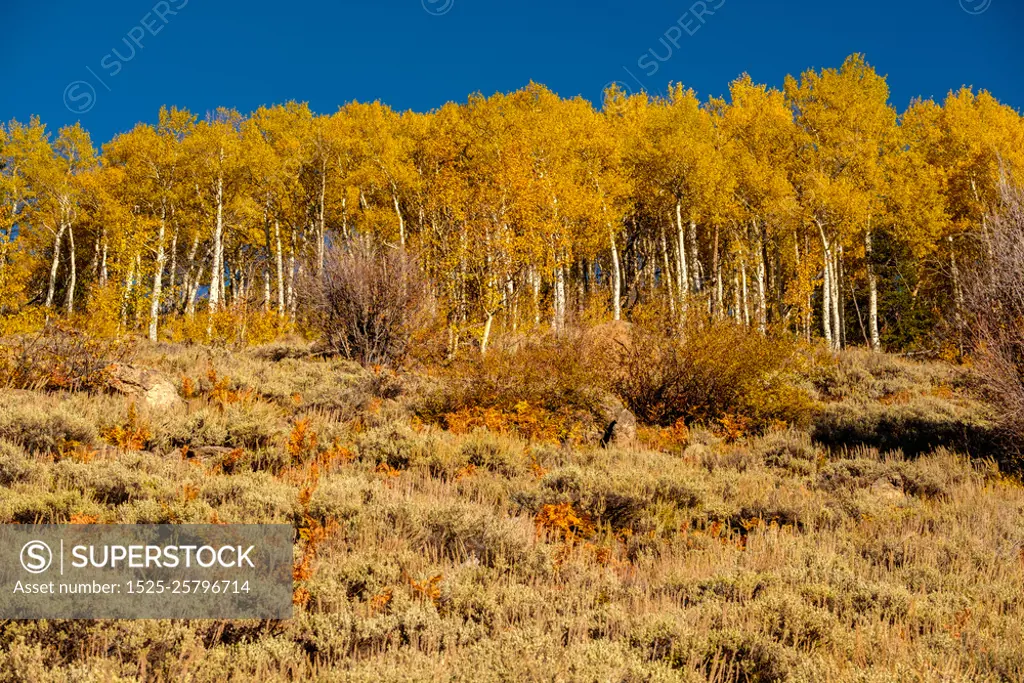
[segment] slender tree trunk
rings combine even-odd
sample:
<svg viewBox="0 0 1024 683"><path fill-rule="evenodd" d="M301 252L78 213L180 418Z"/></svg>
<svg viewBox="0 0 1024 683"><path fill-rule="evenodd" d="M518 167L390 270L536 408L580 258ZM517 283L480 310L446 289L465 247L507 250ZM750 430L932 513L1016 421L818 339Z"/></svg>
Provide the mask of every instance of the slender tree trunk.
<svg viewBox="0 0 1024 683"><path fill-rule="evenodd" d="M213 254L211 270L211 282L209 292L209 308L211 313L215 313L219 306L223 289L222 281L223 277L223 243L223 173L218 170L216 197L216 219L213 236ZM220 161L223 165L224 153L222 148L220 152Z"/></svg>
<svg viewBox="0 0 1024 683"><path fill-rule="evenodd" d="M831 272L833 315L833 331L835 350L841 350L843 343L843 330L842 317L840 309L841 305L841 273L839 259L839 251L842 246L835 246L832 251L832 263Z"/></svg>
<svg viewBox="0 0 1024 683"><path fill-rule="evenodd" d="M263 264L264 298L264 313L269 312L271 308L271 261L273 258L273 253L269 214L269 196L265 203L264 214L264 236L266 255L266 259Z"/></svg>
<svg viewBox="0 0 1024 683"><path fill-rule="evenodd" d="M93 256L90 262L89 269L89 273L94 281L98 280L100 256L101 252L101 234L97 234L94 245Z"/></svg>
<svg viewBox="0 0 1024 683"><path fill-rule="evenodd" d="M104 228L102 233L103 237L102 257L101 264L100 281L101 287L106 287L108 280L108 275L107 260L109 248L109 244L107 238L106 229Z"/></svg>
<svg viewBox="0 0 1024 683"><path fill-rule="evenodd" d="M348 228L347 203L347 199L343 193L342 200L342 234L345 240L348 240L350 236Z"/></svg>
<svg viewBox="0 0 1024 683"><path fill-rule="evenodd" d="M405 225L400 206L397 190L393 185L393 202L399 225L400 240L400 244L404 249L406 242Z"/></svg>
<svg viewBox="0 0 1024 683"><path fill-rule="evenodd" d="M493 312L488 311L486 315L486 321L482 337L481 348L481 357L485 356L487 351L490 336L494 317Z"/></svg>
<svg viewBox="0 0 1024 683"><path fill-rule="evenodd" d="M660 243L664 269L663 276L663 280L667 290L671 314L674 319L676 312L676 304L672 274L670 265L666 231L663 222L661 225L661 238Z"/></svg>
<svg viewBox="0 0 1024 683"><path fill-rule="evenodd" d="M612 288L613 310L613 318L616 322L621 320L622 279L621 264L615 235L610 223L608 224L611 250L612 268Z"/></svg>
<svg viewBox="0 0 1024 683"><path fill-rule="evenodd" d="M748 301L748 283L745 258L742 258L740 264L742 288L742 309L744 325L749 328L751 323Z"/></svg>
<svg viewBox="0 0 1024 683"><path fill-rule="evenodd" d="M799 242L799 237L794 242L795 267L796 277L799 278L802 272L801 263L801 254ZM810 311L810 302L808 299L808 306L806 312L800 315L798 315L794 321L794 332L797 336L801 334L801 323L806 318Z"/></svg>
<svg viewBox="0 0 1024 683"><path fill-rule="evenodd" d="M734 266L733 277L733 306L732 317L738 324L741 320L741 289L739 275L739 268Z"/></svg>
<svg viewBox="0 0 1024 683"><path fill-rule="evenodd" d="M757 266L756 271L758 302L758 328L761 334L766 334L767 328L767 308L766 285L765 278L766 272L762 240L755 224L755 232L758 236L755 246L757 254Z"/></svg>
<svg viewBox="0 0 1024 683"><path fill-rule="evenodd" d="M695 222L691 220L689 223L689 243L691 251L691 256L690 263L692 266L690 270L693 278L693 291L698 292L703 291L703 280L701 263Z"/></svg>
<svg viewBox="0 0 1024 683"><path fill-rule="evenodd" d="M295 254L295 238L294 233L291 235L292 249L289 256L287 292L287 311L291 311L294 305L295 295L296 257Z"/></svg>
<svg viewBox="0 0 1024 683"><path fill-rule="evenodd" d="M52 309L55 294L56 280L58 272L60 256L60 249L64 233L67 227L62 220L55 234L53 252L46 300L45 305L47 309Z"/></svg>
<svg viewBox="0 0 1024 683"><path fill-rule="evenodd" d="M541 322L540 297L541 281L540 275L536 268L532 268L532 275L533 304L534 310L534 325L539 326Z"/></svg>
<svg viewBox="0 0 1024 683"><path fill-rule="evenodd" d="M162 282L165 259L164 243L165 233L166 207L161 207L161 219L158 233L156 258L150 306L149 339L153 342L158 341L158 332L160 301L162 290Z"/></svg>
<svg viewBox="0 0 1024 683"><path fill-rule="evenodd" d="M949 244L950 256L951 276L953 293L955 316L958 323L962 319L963 301L964 297L961 287L959 269L954 246L953 236L951 235L946 238Z"/></svg>
<svg viewBox="0 0 1024 683"><path fill-rule="evenodd" d="M677 285L680 303L681 313L685 316L688 307L689 281L685 234L681 210L681 202L677 201L676 207L677 247L677 258L678 262L677 279Z"/></svg>
<svg viewBox="0 0 1024 683"><path fill-rule="evenodd" d="M713 243L713 261L712 265L715 282L715 317L719 319L723 318L724 302L723 281L721 269L720 242L720 230L717 224L714 226Z"/></svg>
<svg viewBox="0 0 1024 683"><path fill-rule="evenodd" d="M830 242L821 223L817 222L823 249L824 275L822 309L823 329L826 340L830 348L834 350L838 349L838 315L834 314L835 307L833 303L835 288L834 258Z"/></svg>
<svg viewBox="0 0 1024 683"><path fill-rule="evenodd" d="M880 351L880 342L878 312L878 285L873 260L873 253L872 234L869 227L865 232L865 254L866 268L869 292L869 320L870 342L873 351Z"/></svg>
<svg viewBox="0 0 1024 683"><path fill-rule="evenodd" d="M177 248L179 229L178 223L174 218L174 214L172 209L172 222L174 226L172 234L170 253L170 263L169 274L168 293L171 298L169 301L174 302L176 280L177 260Z"/></svg>
<svg viewBox="0 0 1024 683"><path fill-rule="evenodd" d="M182 304L185 310L191 315L195 313L194 298L192 295L193 288L202 280L201 274L194 272L197 265L202 269L202 264L197 264L197 257L200 239L198 234L196 234L188 254L188 266L183 283Z"/></svg>
<svg viewBox="0 0 1024 683"><path fill-rule="evenodd" d="M134 267L132 275L132 293L135 289L141 283L142 265L141 250L136 253ZM141 324L141 307L137 305L133 307L133 317L134 329L138 329Z"/></svg>
<svg viewBox="0 0 1024 683"><path fill-rule="evenodd" d="M275 259L276 265L278 305L278 314L280 319L284 319L285 315L285 299L284 278L283 251L279 221L275 220L274 228L276 244Z"/></svg>
<svg viewBox="0 0 1024 683"><path fill-rule="evenodd" d="M555 267L555 281L554 314L553 327L556 334L561 335L565 329L566 313L565 268L560 264Z"/></svg>
<svg viewBox="0 0 1024 683"><path fill-rule="evenodd" d="M317 241L318 275L322 275L324 268L325 260L326 238L326 164L323 165L320 176L321 180L319 198L319 205L318 226Z"/></svg>
<svg viewBox="0 0 1024 683"><path fill-rule="evenodd" d="M197 300L199 295L199 291L204 273L205 266L201 264L198 269L196 276L187 291L186 313L189 318L193 318L195 316Z"/></svg>
<svg viewBox="0 0 1024 683"><path fill-rule="evenodd" d="M72 314L74 310L74 301L77 279L76 258L74 236L73 226L69 223L68 227L69 245L69 279L66 300L66 310L68 315Z"/></svg>
<svg viewBox="0 0 1024 683"><path fill-rule="evenodd" d="M517 332L519 320L519 309L520 289L518 285L510 278L507 283L507 295L510 302L509 316L511 320L511 329L513 333Z"/></svg>
<svg viewBox="0 0 1024 683"><path fill-rule="evenodd" d="M832 307L831 296L832 292L831 273L831 254L826 242L824 253L824 277L822 290L823 294L822 308L823 332L827 343L830 348L834 348L832 329Z"/></svg>

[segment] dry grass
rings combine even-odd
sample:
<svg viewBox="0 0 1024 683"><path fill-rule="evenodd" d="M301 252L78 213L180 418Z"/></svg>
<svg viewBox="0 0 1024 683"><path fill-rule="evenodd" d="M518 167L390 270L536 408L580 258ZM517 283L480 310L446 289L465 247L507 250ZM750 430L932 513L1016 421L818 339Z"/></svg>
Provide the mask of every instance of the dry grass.
<svg viewBox="0 0 1024 683"><path fill-rule="evenodd" d="M916 457L812 438L813 430L775 427L757 435L712 423L658 432L634 451L562 444L479 427L460 434L419 418L421 378L378 376L347 363L270 353L236 354L164 346L140 348L141 361L195 382L195 395L177 412L152 416L120 396L0 391L0 523L286 522L296 526L295 617L287 621L0 622L0 681L155 680L770 681L1016 681L1024 674L1024 489L983 460L972 461L939 444ZM949 369L868 356L845 356L807 372L802 390L817 398L819 410L854 415L869 404L889 416L920 402L938 424L945 409L983 420ZM110 444L104 433L148 429L142 451Z"/></svg>

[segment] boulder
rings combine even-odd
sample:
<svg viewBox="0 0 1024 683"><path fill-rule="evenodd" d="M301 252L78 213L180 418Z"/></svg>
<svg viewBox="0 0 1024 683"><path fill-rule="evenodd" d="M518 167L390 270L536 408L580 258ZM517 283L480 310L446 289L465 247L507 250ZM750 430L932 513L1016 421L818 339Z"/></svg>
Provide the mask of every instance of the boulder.
<svg viewBox="0 0 1024 683"><path fill-rule="evenodd" d="M156 371L127 364L115 364L108 369L108 383L111 389L126 395L140 397L151 410L165 410L174 408L184 403L174 386L168 379Z"/></svg>
<svg viewBox="0 0 1024 683"><path fill-rule="evenodd" d="M601 403L599 411L599 417L605 426L601 442L602 446L628 447L635 444L637 436L637 420L634 414L617 398L608 395Z"/></svg>

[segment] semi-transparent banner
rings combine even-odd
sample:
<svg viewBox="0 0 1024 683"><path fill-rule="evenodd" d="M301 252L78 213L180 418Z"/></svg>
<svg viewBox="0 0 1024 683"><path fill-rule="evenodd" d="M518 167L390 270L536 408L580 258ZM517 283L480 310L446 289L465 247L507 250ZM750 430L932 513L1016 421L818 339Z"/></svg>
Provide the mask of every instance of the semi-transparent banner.
<svg viewBox="0 0 1024 683"><path fill-rule="evenodd" d="M286 619L292 616L293 527L286 525L0 525L0 619L140 619L145 618Z"/></svg>

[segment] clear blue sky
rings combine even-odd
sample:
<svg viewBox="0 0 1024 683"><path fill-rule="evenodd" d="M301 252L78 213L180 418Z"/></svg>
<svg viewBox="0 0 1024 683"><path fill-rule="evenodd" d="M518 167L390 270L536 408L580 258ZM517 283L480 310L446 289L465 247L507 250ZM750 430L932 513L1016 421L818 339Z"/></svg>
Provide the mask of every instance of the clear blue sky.
<svg viewBox="0 0 1024 683"><path fill-rule="evenodd" d="M99 144L138 121L154 121L160 104L181 105L201 114L223 105L247 112L262 104L307 100L316 112L331 112L347 100L381 100L399 109L428 110L478 91L487 94L519 88L533 79L565 96L582 95L596 101L609 81L620 81L630 89L662 92L670 80L695 88L702 97L724 94L728 82L746 70L758 81L779 85L785 75L813 67L838 66L846 55L860 51L889 80L894 104L901 109L915 96L941 97L964 84L986 89L1020 111L1024 106L1024 3L1020 0L828 0L815 3L786 0L707 0L702 3L649 0L357 0L270 2L263 0L0 0L6 52L0 91L0 121L38 114L52 130L80 119Z"/></svg>

